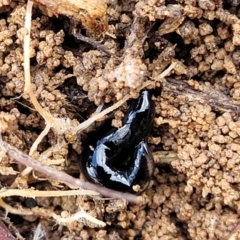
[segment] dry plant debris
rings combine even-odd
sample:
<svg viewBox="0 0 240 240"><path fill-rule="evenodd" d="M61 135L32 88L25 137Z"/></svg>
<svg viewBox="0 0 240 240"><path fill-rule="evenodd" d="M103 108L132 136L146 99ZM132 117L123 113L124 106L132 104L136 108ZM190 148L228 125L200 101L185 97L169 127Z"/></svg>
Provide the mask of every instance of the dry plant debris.
<svg viewBox="0 0 240 240"><path fill-rule="evenodd" d="M0 148L1 216L7 211L19 215L22 223L16 222L10 214L5 220L8 230L0 225L0 234L10 232L18 239L67 239L228 239L239 239L240 130L239 107L240 94L239 73L240 54L239 1L205 0L159 0L119 1L115 0L97 1L34 1L32 10L31 2L23 1L0 0L0 130L2 137ZM143 87L155 89L156 116L154 129L148 140L158 166L149 187L142 196L121 196L140 204L128 204L122 199L104 199L95 193L75 188L80 186L94 190L104 190L78 179L79 174L78 161L86 135L100 125L107 115L111 115L113 125L120 126L129 99L137 97ZM80 32L80 40L74 39L73 28ZM73 86L78 96L64 90ZM105 188L105 196L118 197L119 193L112 195ZM45 175L48 170L55 174L50 178ZM76 87L69 81L74 78ZM79 103L73 104L73 97Z"/></svg>
<svg viewBox="0 0 240 240"><path fill-rule="evenodd" d="M49 16L56 16L60 14L67 16L73 19L76 23L81 22L84 27L91 33L98 35L106 32L108 27L108 23L106 18L107 6L104 0L77 0L79 1L70 0L66 1L62 0L56 0L52 1L46 0L34 0L33 2L37 3L38 5L42 5Z"/></svg>

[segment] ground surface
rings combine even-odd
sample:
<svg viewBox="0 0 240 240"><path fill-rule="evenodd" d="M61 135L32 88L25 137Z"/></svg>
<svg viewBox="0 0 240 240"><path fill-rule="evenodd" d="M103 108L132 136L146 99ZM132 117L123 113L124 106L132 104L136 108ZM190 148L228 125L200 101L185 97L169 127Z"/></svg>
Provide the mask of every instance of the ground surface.
<svg viewBox="0 0 240 240"><path fill-rule="evenodd" d="M33 239L34 231L40 223L44 233L42 239L97 239L162 239L240 239L237 235L240 209L240 118L240 79L239 74L240 52L240 1L187 0L171 1L158 0L123 1L107 0L107 7L104 20L100 19L98 23L103 28L93 28L86 12L83 11L82 23L63 15L49 17L46 8L37 4L33 6L30 52L31 74L34 93L42 107L56 117L63 117L71 120L71 124L75 126L88 119L102 103L104 108L110 106L128 94L136 98L144 84L148 81L159 80L147 87L157 89L155 98L156 114L153 131L147 139L157 162L157 167L149 187L144 194L147 203L127 205L123 200L106 200L89 197L45 197L33 199L21 196L4 198L4 201L16 209L38 209L37 214L32 216L24 216L10 214L6 223L14 236L19 231L18 238ZM0 128L3 140L27 154L37 137L45 127L45 121L34 108L28 96L24 91L23 44L26 1L0 1ZM102 121L98 121L88 129L75 136L50 131L42 140L32 155L36 159L65 137L67 143L56 152L48 155L48 164L77 178L80 172L78 161L88 132L93 131ZM43 175L29 173L27 177L16 180L16 176L24 167L17 164L2 150L0 157L0 180L3 187L25 189L32 188L40 190L68 190L69 186L46 179ZM56 219L47 217L48 212L54 212L62 216L75 213L80 208L106 223L106 227L101 228L86 220L56 225ZM113 125L120 126L128 104L124 104L110 115ZM178 64L165 79L157 79L164 69L174 61ZM81 35L90 37L86 41L78 40L71 34L74 27L80 29ZM163 164L158 151L168 151L175 157L167 159ZM4 206L1 202L1 216L4 216Z"/></svg>

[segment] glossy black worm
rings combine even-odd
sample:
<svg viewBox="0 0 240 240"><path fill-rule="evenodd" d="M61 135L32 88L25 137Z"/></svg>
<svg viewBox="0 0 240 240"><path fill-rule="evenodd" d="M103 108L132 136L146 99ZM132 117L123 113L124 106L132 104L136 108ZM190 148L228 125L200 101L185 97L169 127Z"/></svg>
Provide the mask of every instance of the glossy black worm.
<svg viewBox="0 0 240 240"><path fill-rule="evenodd" d="M88 181L94 182L115 190L133 192L133 186L138 185L140 186L139 193L146 189L153 173L154 169L154 161L150 150L144 140L152 129L153 122L155 111L154 104L151 98L151 93L144 89L137 100L133 100L124 118L122 127L117 129L112 127L109 131L109 127L101 133L98 132L90 141L87 148L85 147L80 164L81 170L83 174Z"/></svg>

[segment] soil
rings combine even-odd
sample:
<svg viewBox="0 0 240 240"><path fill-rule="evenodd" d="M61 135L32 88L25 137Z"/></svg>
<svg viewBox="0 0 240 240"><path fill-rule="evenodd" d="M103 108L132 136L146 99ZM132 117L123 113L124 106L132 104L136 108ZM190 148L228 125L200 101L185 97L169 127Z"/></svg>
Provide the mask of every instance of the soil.
<svg viewBox="0 0 240 240"><path fill-rule="evenodd" d="M47 1L34 1L32 12L29 55L30 61L31 87L35 97L43 110L39 111L26 88L26 69L23 43L28 30L24 27L27 1L0 0L0 131L3 141L16 148L19 155L26 154L46 165L77 178L82 178L79 166L80 156L89 133L100 127L105 118L112 118L112 126L119 127L130 102L125 102L117 109L99 119L83 131L72 132L71 129L127 96L137 98L142 88L153 89L156 113L153 129L147 140L156 162L156 168L147 190L141 195L144 200L140 203L129 203L123 199L105 198L94 193L82 195L75 192L70 196L65 192L76 190L74 186L52 178L36 171L27 171L10 152L0 147L0 181L2 189L0 194L0 235L2 240L21 239L87 240L136 239L166 240L171 239L187 240L218 239L240 239L239 229L240 195L240 74L240 0L223 0L131 0L81 1L81 9L73 14L70 7L71 1L63 6L51 4ZM33 145L48 123L43 112L47 112L55 118L64 119L59 128L53 125L37 145ZM164 78L160 77L164 70L171 64L175 64L172 70ZM7 195L7 190L24 190L20 195ZM30 196L33 190L45 191L41 197ZM47 196L47 192L54 191L61 195ZM70 123L70 128L63 130L65 122Z"/></svg>

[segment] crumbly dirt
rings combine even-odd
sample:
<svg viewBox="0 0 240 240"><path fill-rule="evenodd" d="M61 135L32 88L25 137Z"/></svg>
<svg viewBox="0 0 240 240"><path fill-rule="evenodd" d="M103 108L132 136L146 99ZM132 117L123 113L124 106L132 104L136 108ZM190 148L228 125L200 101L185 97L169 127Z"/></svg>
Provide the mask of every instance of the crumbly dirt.
<svg viewBox="0 0 240 240"><path fill-rule="evenodd" d="M5 202L15 208L37 209L36 215L25 216L9 214L9 219L4 223L17 239L33 239L37 226L41 225L43 236L35 239L73 240L149 239L153 240L186 239L240 239L239 229L240 195L240 71L240 0L178 0L174 1L162 0L106 0L107 7L105 15L107 22L102 23L100 30L93 28L91 22L87 16L80 18L81 22L72 17L61 14L49 14L46 7L35 3L33 7L30 50L31 78L34 93L42 107L56 117L70 119L76 125L89 118L100 105L107 107L121 99L128 93L135 99L146 81L154 81L168 65L175 61L179 64L165 79L161 79L147 88L155 89L153 98L156 106L156 115L152 132L147 140L158 163L148 189L143 194L147 201L142 204L128 204L120 199L105 199L86 196L27 198L23 196L3 198ZM23 38L26 33L24 26L26 1L0 0L0 130L3 140L27 154L35 140L45 127L45 121L33 107L28 95L24 91ZM69 186L52 181L37 173L32 173L16 182L16 177L24 168L2 151L0 155L0 179L2 187L21 189L33 188L39 190L67 190ZM76 177L80 174L78 163L82 149L82 145L89 132L102 124L100 120L85 131L74 137L68 132L63 136L68 144L50 156L50 163L57 169ZM55 219L47 217L48 212L53 211L63 217L74 213L82 209L91 215L105 222L106 226L101 228L89 220L74 221L70 223L56 223ZM60 134L50 130L38 146L32 157L37 158L51 147L58 144ZM113 125L119 127L128 105L124 104L110 115ZM173 153L168 160L161 161L160 152ZM2 218L5 213L4 206L0 204ZM73 34L73 27L78 29Z"/></svg>

